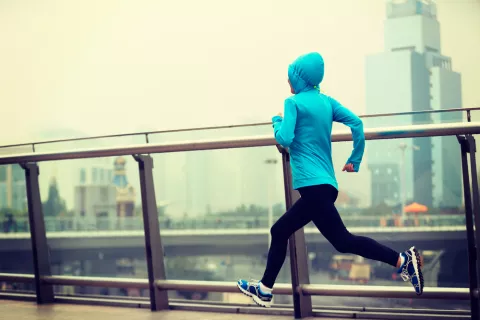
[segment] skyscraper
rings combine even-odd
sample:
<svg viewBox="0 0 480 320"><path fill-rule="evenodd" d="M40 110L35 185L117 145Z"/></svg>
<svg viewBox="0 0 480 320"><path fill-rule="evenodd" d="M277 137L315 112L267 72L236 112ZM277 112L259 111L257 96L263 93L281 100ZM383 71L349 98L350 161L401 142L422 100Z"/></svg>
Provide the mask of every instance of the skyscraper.
<svg viewBox="0 0 480 320"><path fill-rule="evenodd" d="M76 223L79 227L86 228L101 223L105 224L101 228L105 228L106 224L112 222L112 229L115 225L114 224L117 214L117 205L116 201L117 193L115 186L112 182L113 178L113 172L111 165L107 167L106 165L100 166L97 165L89 168L80 168L80 183L74 187L74 212Z"/></svg>
<svg viewBox="0 0 480 320"><path fill-rule="evenodd" d="M415 111L456 108L461 107L461 88L460 75L452 70L451 59L441 54L440 39L440 27L436 15L436 4L430 0L389 0L387 4L387 16L384 35L385 52L366 57L366 96L367 112L371 114L378 113ZM443 138L419 138L406 140L403 149L405 153L404 162L402 167L401 147L386 151L384 144L372 143L367 147L368 165L372 173L372 205L388 200L400 203L402 199L401 178L405 179L405 198L430 206L457 207L461 205L461 177L458 144L453 136ZM439 116L423 114L394 118L396 125L422 124L434 122L449 122L461 120L461 114L446 114ZM380 168L392 173L391 180L382 177ZM380 118L369 123L380 127L385 119Z"/></svg>
<svg viewBox="0 0 480 320"><path fill-rule="evenodd" d="M26 192L25 175L24 171L19 165L15 164L16 165L8 165L0 166L0 208L8 208L16 210L23 212L27 212L27 203Z"/></svg>

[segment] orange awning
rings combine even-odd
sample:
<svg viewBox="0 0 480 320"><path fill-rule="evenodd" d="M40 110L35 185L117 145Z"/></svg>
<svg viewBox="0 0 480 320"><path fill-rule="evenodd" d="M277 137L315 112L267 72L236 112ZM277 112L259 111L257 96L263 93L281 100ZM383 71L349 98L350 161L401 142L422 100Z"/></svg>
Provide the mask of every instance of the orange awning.
<svg viewBox="0 0 480 320"><path fill-rule="evenodd" d="M428 211L428 207L424 205L415 202L409 205L404 208L404 211L408 213L413 213L426 212Z"/></svg>

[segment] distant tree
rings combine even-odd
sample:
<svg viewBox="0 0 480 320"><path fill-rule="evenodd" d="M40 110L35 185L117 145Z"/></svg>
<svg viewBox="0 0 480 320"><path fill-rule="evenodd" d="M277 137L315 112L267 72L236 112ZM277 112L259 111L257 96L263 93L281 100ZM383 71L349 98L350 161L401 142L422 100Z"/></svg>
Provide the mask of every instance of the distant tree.
<svg viewBox="0 0 480 320"><path fill-rule="evenodd" d="M15 218L22 217L24 217L28 215L28 212L18 210L11 208L0 208L0 218L3 218L11 216Z"/></svg>
<svg viewBox="0 0 480 320"><path fill-rule="evenodd" d="M3 230L3 232L15 232L19 231L19 226L20 224L20 229L25 225L26 221L22 219L19 222L17 218L22 217L26 215L22 212L11 208L1 208L0 211L1 224L0 225L0 230Z"/></svg>
<svg viewBox="0 0 480 320"><path fill-rule="evenodd" d="M157 208L158 216L161 217L165 216L166 206L162 205L163 206L158 206Z"/></svg>
<svg viewBox="0 0 480 320"><path fill-rule="evenodd" d="M248 205L242 204L234 209L226 211L222 211L213 213L209 216L220 216L218 217L227 216L237 216L254 218L255 217L266 217L268 211L267 207L260 206L252 204ZM285 213L285 205L281 203L277 203L272 206L273 216L277 218Z"/></svg>
<svg viewBox="0 0 480 320"><path fill-rule="evenodd" d="M67 212L66 207L65 201L61 198L57 186L56 179L52 179L51 183L50 183L47 201L43 203L43 210L44 216L51 216L55 217L61 214L65 214Z"/></svg>
<svg viewBox="0 0 480 320"><path fill-rule="evenodd" d="M273 216L275 217L279 217L284 214L286 209L284 204L278 204L280 203L273 205L273 209L272 207L273 212Z"/></svg>
<svg viewBox="0 0 480 320"><path fill-rule="evenodd" d="M388 216L392 215L394 209L383 202L373 207L363 209L361 213L364 216Z"/></svg>

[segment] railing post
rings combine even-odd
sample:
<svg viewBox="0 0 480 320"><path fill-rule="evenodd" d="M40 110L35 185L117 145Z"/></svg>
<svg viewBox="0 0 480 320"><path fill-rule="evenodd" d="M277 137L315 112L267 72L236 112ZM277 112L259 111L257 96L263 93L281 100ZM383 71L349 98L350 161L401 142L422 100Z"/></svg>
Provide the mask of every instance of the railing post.
<svg viewBox="0 0 480 320"><path fill-rule="evenodd" d="M311 296L303 295L300 286L304 284L309 284L308 256L303 228L293 234L289 240L289 245L291 272L294 310L295 319L300 319L313 316ZM282 159L284 182L286 206L287 210L299 199L299 193L293 190L290 163L290 157L287 150L279 146L276 146L282 154Z"/></svg>
<svg viewBox="0 0 480 320"><path fill-rule="evenodd" d="M480 288L480 260L479 262L480 254L480 195L479 191L477 170L476 153L476 144L475 139L473 135L467 135L466 138L468 142L469 146L470 160L471 174L472 188L473 210L473 217L475 228L475 243L476 247L477 267L477 289ZM480 301L478 301L479 305L479 315L480 313Z"/></svg>
<svg viewBox="0 0 480 320"><path fill-rule="evenodd" d="M159 223L154 186L153 179L153 160L150 156L142 155L133 156L139 165L139 170L141 191L143 218L145 236L146 258L150 293L151 309L153 311L169 309L168 292L164 290L159 290L155 282L158 280L166 280L163 247L161 241Z"/></svg>
<svg viewBox="0 0 480 320"><path fill-rule="evenodd" d="M38 178L39 174L39 166L35 163L27 163L21 165L25 172L27 201L28 203L28 211L32 248L35 283L37 304L44 304L54 302L54 295L53 286L42 282L42 276L51 276L50 261L50 255L46 235L45 223L42 208Z"/></svg>
<svg viewBox="0 0 480 320"><path fill-rule="evenodd" d="M471 319L479 319L480 311L478 298L475 293L476 293L478 286L477 261L477 252L476 243L480 239L475 239L474 224L474 215L472 205L472 195L470 185L470 177L469 173L467 153L471 153L470 143L468 138L464 136L457 136L461 149L462 170L464 191L464 197L466 220L466 226L468 246L469 279L469 280L471 311ZM472 167L472 171L475 163L471 163ZM478 184L477 186L477 192L478 190Z"/></svg>

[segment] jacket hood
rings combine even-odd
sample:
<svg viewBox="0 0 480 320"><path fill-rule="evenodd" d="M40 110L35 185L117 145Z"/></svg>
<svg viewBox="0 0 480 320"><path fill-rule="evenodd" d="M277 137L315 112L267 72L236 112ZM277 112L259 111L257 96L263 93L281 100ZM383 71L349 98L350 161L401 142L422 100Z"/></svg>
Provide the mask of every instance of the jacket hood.
<svg viewBox="0 0 480 320"><path fill-rule="evenodd" d="M324 61L322 56L319 53L313 52L298 57L289 67L288 70L288 76L291 84L296 94L314 89L319 89L319 85L322 81L324 76Z"/></svg>

